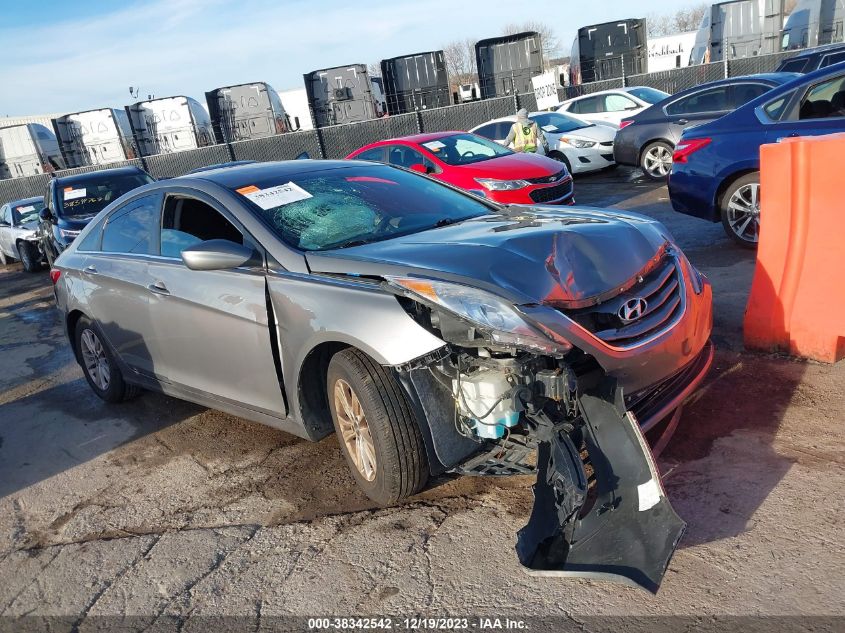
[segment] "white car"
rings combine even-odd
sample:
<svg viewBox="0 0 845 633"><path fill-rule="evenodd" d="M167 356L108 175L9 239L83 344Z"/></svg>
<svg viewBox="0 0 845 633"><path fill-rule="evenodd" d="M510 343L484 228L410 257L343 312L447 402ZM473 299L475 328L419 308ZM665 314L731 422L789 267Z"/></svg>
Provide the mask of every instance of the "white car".
<svg viewBox="0 0 845 633"><path fill-rule="evenodd" d="M622 88L598 92L571 99L563 102L557 111L563 113L571 114L595 123L602 122L608 122L619 125L623 119L631 117L669 96L668 93L649 87L640 86Z"/></svg>
<svg viewBox="0 0 845 633"><path fill-rule="evenodd" d="M537 123L544 135L548 144L547 156L564 163L572 174L590 172L615 166L613 154L613 144L618 127L609 123L595 124L567 114L552 112L534 112L529 114L529 119ZM503 144L517 118L515 114L488 122L473 128L471 132ZM538 153L544 153L541 147Z"/></svg>
<svg viewBox="0 0 845 633"><path fill-rule="evenodd" d="M43 198L30 198L10 202L0 207L0 264L4 265L13 259L20 260L27 272L35 272L41 268L42 256L38 246L37 230L39 221L39 211L44 207Z"/></svg>

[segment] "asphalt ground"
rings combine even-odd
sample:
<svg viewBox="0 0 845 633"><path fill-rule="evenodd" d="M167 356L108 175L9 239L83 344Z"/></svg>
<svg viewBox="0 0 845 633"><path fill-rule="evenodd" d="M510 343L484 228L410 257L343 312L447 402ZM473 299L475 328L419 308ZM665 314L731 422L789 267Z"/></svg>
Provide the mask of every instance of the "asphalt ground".
<svg viewBox="0 0 845 633"><path fill-rule="evenodd" d="M513 551L516 531L525 524L532 504L531 478L443 480L401 506L378 509L357 490L332 436L316 444L212 410L151 393L119 406L100 402L89 389L63 335L46 272L28 276L17 264L0 269L0 630L50 629L200 630L274 627L307 628L307 620L284 620L284 616L392 616L395 629L415 614L466 617L478 628L477 616L528 619L532 630L635 630L635 624L616 615L660 616L673 631L740 615L746 631L761 622L768 631L820 621L812 617L841 616L826 623L843 630L845 611L845 545L843 539L845 468L845 363L831 366L742 351L742 316L754 268L754 254L732 244L719 226L672 213L665 186L643 181L635 171L621 169L576 179L577 203L638 211L661 220L714 286L716 362L704 386L686 407L676 434L659 461L668 493L688 529L656 597L631 587L599 581L526 577ZM65 619L32 620L39 615Z"/></svg>

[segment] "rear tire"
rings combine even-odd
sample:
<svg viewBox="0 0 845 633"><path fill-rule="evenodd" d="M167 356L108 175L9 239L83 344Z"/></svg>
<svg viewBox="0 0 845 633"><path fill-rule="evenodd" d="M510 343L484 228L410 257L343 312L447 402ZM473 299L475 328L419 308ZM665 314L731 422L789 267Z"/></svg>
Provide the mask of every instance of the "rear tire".
<svg viewBox="0 0 845 633"><path fill-rule="evenodd" d="M329 405L336 433L349 468L358 485L369 498L381 505L392 504L420 492L428 479L429 471L424 444L414 415L395 377L387 370L361 351L349 348L338 353L330 361L327 374L327 390Z"/></svg>
<svg viewBox="0 0 845 633"><path fill-rule="evenodd" d="M646 146L641 155L640 166L646 177L655 181L659 181L666 180L671 169L672 163L673 146L663 141L656 141Z"/></svg>
<svg viewBox="0 0 845 633"><path fill-rule="evenodd" d="M42 266L40 253L38 250L37 246L29 242L24 241L18 244L18 250L23 267L26 272L34 273L40 270Z"/></svg>
<svg viewBox="0 0 845 633"><path fill-rule="evenodd" d="M7 257L4 252L0 248L0 265L6 266L9 262Z"/></svg>
<svg viewBox="0 0 845 633"><path fill-rule="evenodd" d="M77 356L89 385L98 397L107 402L116 403L136 397L142 391L139 387L126 383L113 354L96 324L86 317L80 317L75 328L75 341Z"/></svg>
<svg viewBox="0 0 845 633"><path fill-rule="evenodd" d="M760 172L753 172L745 175L733 182L723 195L720 201L720 207L722 224L726 234L738 244L749 249L757 248L759 237L760 211Z"/></svg>

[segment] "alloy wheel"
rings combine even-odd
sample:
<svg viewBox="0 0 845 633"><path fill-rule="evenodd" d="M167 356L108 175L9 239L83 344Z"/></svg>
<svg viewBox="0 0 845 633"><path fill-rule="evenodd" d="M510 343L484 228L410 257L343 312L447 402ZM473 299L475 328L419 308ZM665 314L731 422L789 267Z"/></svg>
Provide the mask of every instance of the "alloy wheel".
<svg viewBox="0 0 845 633"><path fill-rule="evenodd" d="M357 470L366 481L373 481L376 476L377 465L374 444L367 420L357 396L349 384L344 380L338 379L334 387L334 398L335 410L342 440L349 455Z"/></svg>
<svg viewBox="0 0 845 633"><path fill-rule="evenodd" d="M102 343L96 333L89 329L85 329L81 335L81 352L85 369L93 383L102 391L106 391L109 387L111 376L110 365Z"/></svg>
<svg viewBox="0 0 845 633"><path fill-rule="evenodd" d="M760 183L749 183L738 188L731 196L728 202L726 212L728 224L737 237L746 242L757 243L759 238L760 198Z"/></svg>
<svg viewBox="0 0 845 633"><path fill-rule="evenodd" d="M672 152L665 145L655 145L646 152L643 162L644 169L653 177L658 178L666 177L671 169L672 165Z"/></svg>

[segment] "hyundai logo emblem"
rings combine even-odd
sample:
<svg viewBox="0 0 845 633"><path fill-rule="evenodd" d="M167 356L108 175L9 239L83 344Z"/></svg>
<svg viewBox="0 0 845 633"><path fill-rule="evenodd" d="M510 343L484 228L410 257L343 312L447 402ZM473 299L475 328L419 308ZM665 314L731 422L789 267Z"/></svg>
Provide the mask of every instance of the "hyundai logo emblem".
<svg viewBox="0 0 845 633"><path fill-rule="evenodd" d="M627 300L618 311L618 315L624 323L630 323L642 317L646 312L648 305L645 299L638 297Z"/></svg>

